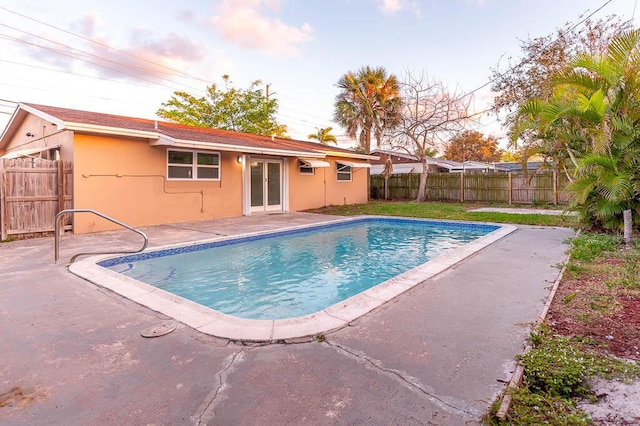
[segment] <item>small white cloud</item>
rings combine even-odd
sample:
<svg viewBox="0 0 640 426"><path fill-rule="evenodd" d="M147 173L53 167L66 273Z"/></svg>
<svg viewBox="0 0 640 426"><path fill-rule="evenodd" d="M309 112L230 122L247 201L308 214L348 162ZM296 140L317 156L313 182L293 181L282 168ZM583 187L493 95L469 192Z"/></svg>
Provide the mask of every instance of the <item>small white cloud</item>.
<svg viewBox="0 0 640 426"><path fill-rule="evenodd" d="M379 10L386 15L391 15L399 12L405 10L412 10L416 17L421 18L422 14L417 1L403 0L377 0Z"/></svg>
<svg viewBox="0 0 640 426"><path fill-rule="evenodd" d="M393 14L403 9L404 7L404 0L379 0L379 9L385 14Z"/></svg>
<svg viewBox="0 0 640 426"><path fill-rule="evenodd" d="M217 15L211 19L211 24L214 30L218 31L226 41L239 45L244 48L257 50L265 54L275 56L285 56L298 54L303 44L312 40L313 29L307 22L298 27L286 24L280 19L270 14L279 10L281 6L279 0L222 0L217 9Z"/></svg>

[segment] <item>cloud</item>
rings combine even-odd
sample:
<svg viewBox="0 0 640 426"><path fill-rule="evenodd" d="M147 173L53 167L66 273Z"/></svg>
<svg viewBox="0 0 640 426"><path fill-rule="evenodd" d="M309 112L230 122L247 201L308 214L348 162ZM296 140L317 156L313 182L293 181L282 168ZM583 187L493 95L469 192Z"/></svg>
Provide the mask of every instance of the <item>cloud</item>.
<svg viewBox="0 0 640 426"><path fill-rule="evenodd" d="M83 36L88 37L92 37L94 34L97 27L101 24L101 20L99 16L96 12L85 13L85 15L77 21L71 24L71 28L72 32L78 33Z"/></svg>
<svg viewBox="0 0 640 426"><path fill-rule="evenodd" d="M92 45L92 54L103 59L93 61L105 66L95 67L100 75L115 78L128 78L134 76L139 76L143 78L168 78L176 74L174 70L188 69L188 64L204 61L205 55L205 48L202 44L191 40L183 35L176 33L171 33L161 38L155 38L145 30L137 30L132 33L131 37L132 47L115 50L109 49L106 41L100 40L101 45Z"/></svg>
<svg viewBox="0 0 640 426"><path fill-rule="evenodd" d="M96 29L95 23L99 21L95 16L87 15L73 25L77 32L86 34L87 39L74 37L69 34L62 36L58 33L44 34L23 38L22 42L27 44L26 54L41 63L52 65L61 70L82 74L82 70L92 69L98 76L132 81L180 78L183 74L175 70L188 70L193 63L202 62L206 56L206 46L177 33L171 33L161 37L156 37L147 30L134 30L130 36L130 46L120 47L114 42L104 37L95 36L89 37Z"/></svg>
<svg viewBox="0 0 640 426"><path fill-rule="evenodd" d="M415 16L421 18L422 14L417 1L405 0L377 0L378 5L378 9L385 15L392 15L401 11L406 10L412 10Z"/></svg>
<svg viewBox="0 0 640 426"><path fill-rule="evenodd" d="M279 10L281 6L279 0L222 0L217 9L217 14L210 21L212 27L221 34L224 40L247 49L256 50L266 55L273 56L289 56L298 54L302 46L313 39L313 29L307 22L298 27L286 24L280 18L271 15Z"/></svg>

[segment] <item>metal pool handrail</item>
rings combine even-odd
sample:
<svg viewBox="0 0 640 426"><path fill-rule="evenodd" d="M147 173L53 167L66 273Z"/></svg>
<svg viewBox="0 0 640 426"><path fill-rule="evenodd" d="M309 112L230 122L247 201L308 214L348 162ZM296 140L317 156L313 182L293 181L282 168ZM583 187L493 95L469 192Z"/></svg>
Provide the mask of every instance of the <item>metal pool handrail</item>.
<svg viewBox="0 0 640 426"><path fill-rule="evenodd" d="M144 238L144 244L139 250L127 251L97 252L87 252L75 254L70 260L70 263L73 263L77 257L85 255L104 254L130 254L142 252L148 246L148 238L145 233L135 228L92 209L65 209L58 213L55 218L55 263L57 263L59 259L59 242L60 234L59 236L60 219L64 214L71 213L91 213L128 229L140 235Z"/></svg>

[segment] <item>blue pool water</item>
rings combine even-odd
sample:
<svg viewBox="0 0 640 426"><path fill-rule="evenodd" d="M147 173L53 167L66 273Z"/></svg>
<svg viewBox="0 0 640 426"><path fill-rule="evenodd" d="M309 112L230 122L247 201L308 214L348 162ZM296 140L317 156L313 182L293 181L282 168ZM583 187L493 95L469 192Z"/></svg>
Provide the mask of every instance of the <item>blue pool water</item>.
<svg viewBox="0 0 640 426"><path fill-rule="evenodd" d="M248 319L284 319L314 313L370 288L498 228L492 225L454 223L406 219L368 218L339 224L318 226L309 229L279 232L121 257L102 261L100 265L224 313Z"/></svg>

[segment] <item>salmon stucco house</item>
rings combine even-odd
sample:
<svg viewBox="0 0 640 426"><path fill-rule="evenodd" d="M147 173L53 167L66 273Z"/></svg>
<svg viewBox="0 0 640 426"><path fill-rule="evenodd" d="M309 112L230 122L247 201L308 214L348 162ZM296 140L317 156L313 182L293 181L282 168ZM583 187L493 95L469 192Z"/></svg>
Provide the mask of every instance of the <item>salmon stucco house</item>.
<svg viewBox="0 0 640 426"><path fill-rule="evenodd" d="M331 205L367 202L367 171L370 160L376 157L317 143L269 137L158 121L31 104L20 104L0 138L0 157L9 158L31 155L73 162L73 208L90 208L134 226L142 226L278 212L290 212ZM74 233L85 233L113 229L114 225L93 215L74 215Z"/></svg>

